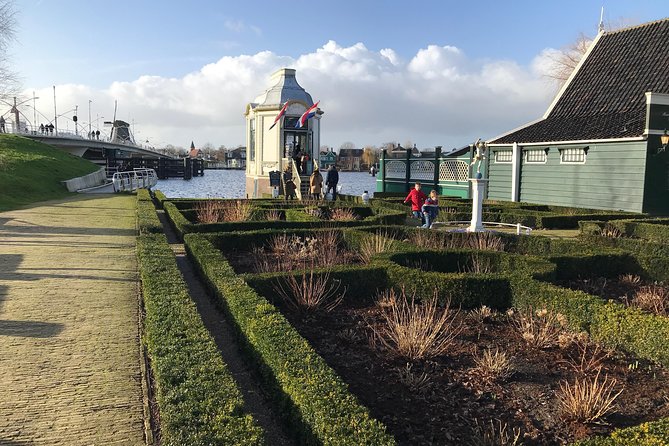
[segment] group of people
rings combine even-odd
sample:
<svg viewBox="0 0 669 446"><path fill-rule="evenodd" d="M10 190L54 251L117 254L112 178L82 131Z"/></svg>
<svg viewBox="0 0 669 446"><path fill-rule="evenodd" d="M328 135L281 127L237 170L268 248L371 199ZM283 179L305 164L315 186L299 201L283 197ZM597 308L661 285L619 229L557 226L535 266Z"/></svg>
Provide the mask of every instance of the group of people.
<svg viewBox="0 0 669 446"><path fill-rule="evenodd" d="M421 228L431 228L438 214L438 196L436 190L431 190L429 197L421 191L421 182L416 182L414 187L405 198L404 203L411 203L413 216L421 219Z"/></svg>
<svg viewBox="0 0 669 446"><path fill-rule="evenodd" d="M53 134L55 128L53 124L48 124L45 126L44 124L40 124L39 129L41 134Z"/></svg>
<svg viewBox="0 0 669 446"><path fill-rule="evenodd" d="M313 172L309 178L309 191L311 198L319 200L322 196L323 186L325 183L326 189L326 196L330 195L332 201L336 200L337 191L337 187L339 179L339 173L334 165L330 166L326 175L325 182L317 164L315 164ZM295 199L296 186L289 168L283 173L285 198L288 199ZM303 169L298 169L298 173L302 173Z"/></svg>
<svg viewBox="0 0 669 446"><path fill-rule="evenodd" d="M297 170L300 175L308 172L308 165L310 160L310 156L307 152L303 152L297 144L292 155L293 162L295 163Z"/></svg>

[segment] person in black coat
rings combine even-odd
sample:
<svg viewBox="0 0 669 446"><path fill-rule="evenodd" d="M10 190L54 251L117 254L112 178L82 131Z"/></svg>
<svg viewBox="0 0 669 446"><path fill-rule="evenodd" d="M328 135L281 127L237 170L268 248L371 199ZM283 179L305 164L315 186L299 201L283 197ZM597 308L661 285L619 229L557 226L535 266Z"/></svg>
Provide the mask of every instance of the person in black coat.
<svg viewBox="0 0 669 446"><path fill-rule="evenodd" d="M339 179L339 175L335 165L331 165L327 172L326 179L326 185L327 189L326 191L326 195L331 192L333 201L336 200L337 188L338 181Z"/></svg>

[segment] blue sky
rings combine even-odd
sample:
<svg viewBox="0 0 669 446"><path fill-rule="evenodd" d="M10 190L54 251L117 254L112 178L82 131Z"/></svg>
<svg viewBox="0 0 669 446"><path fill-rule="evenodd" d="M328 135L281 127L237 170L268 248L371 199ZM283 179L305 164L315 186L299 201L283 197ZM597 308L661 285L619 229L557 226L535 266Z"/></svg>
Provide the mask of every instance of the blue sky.
<svg viewBox="0 0 669 446"><path fill-rule="evenodd" d="M62 107L85 106L93 99L94 114L112 114L113 100L118 98L120 117L136 120L142 138L156 144L188 145L191 140L231 146L243 143L243 106L266 88L270 72L284 65L297 67L299 82L320 102L324 112L322 143L335 147L347 140L359 145L411 140L422 146L465 144L476 135L489 137L540 116L555 92L555 87L540 81L542 60L550 49L558 49L574 40L580 32L595 36L601 6L605 6L605 21L637 24L663 18L667 0L607 1L364 1L309 2L301 1L129 1L15 0L19 11L17 41L12 47L12 60L22 78L25 92L37 91L40 98L46 98L52 85L56 85ZM496 113L484 116L485 127L470 124L481 116L481 102ZM54 103L40 99L38 106L47 116ZM425 110L438 116L419 122L411 122ZM382 110L397 109L395 115ZM399 87L403 100L396 98ZM510 106L514 113L503 113Z"/></svg>

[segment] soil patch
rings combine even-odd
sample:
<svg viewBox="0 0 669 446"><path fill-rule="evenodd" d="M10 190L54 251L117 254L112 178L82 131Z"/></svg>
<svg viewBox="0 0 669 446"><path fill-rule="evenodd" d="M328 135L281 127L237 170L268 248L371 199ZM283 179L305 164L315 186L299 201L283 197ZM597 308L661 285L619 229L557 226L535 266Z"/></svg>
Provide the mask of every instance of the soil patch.
<svg viewBox="0 0 669 446"><path fill-rule="evenodd" d="M505 314L482 322L473 320L462 313L458 317L464 325L455 345L447 354L430 360L422 360L411 363L394 355L375 340L371 327L384 323L381 306L354 307L347 303L328 313L301 315L284 310L286 317L348 384L351 390L370 410L373 416L386 424L400 445L451 445L472 444L476 438L475 427L503 423L507 423L507 430L520 429L523 445L560 445L594 435L606 435L616 428L631 426L647 421L669 416L669 374L663 367L617 352L610 352L603 364L602 372L617 381L616 388L624 390L616 401L616 410L596 425L563 420L556 394L562 381L573 382L577 374L570 362L577 362L581 353L577 345L540 349L529 347ZM497 348L512 357L514 374L503 381L487 381L480 376L474 360L483 350Z"/></svg>

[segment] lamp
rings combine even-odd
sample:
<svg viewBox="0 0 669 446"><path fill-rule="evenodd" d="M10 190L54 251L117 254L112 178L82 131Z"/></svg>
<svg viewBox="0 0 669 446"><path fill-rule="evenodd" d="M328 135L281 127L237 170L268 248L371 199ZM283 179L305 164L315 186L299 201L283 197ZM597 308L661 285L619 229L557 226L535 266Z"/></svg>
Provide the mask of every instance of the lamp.
<svg viewBox="0 0 669 446"><path fill-rule="evenodd" d="M667 134L667 130L665 129L663 134L660 136L660 140L662 145L662 148L658 149L657 153L659 153L665 151L669 142L669 135Z"/></svg>

